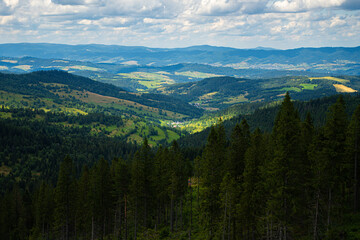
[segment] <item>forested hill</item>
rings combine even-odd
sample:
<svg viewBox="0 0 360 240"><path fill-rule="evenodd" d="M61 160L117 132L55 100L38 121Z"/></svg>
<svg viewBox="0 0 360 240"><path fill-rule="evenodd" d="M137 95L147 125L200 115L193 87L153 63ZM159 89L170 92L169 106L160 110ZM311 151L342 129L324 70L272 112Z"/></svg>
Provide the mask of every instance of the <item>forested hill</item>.
<svg viewBox="0 0 360 240"><path fill-rule="evenodd" d="M320 109L317 114L326 115L326 121L320 126L314 126L309 114L303 121L290 96L286 94L276 114L271 132L252 131L247 121L243 120L231 130L231 137L227 139L224 124L211 127L203 151L195 155L193 162L184 156L184 149L175 142L169 147L151 148L145 138L141 147L137 148L111 138L98 138L86 133L86 128L63 129L34 121L25 122L21 120L9 121L0 120L0 144L5 147L0 148L0 159L4 163L0 168L0 239L13 240L42 239L70 240L77 239L123 239L127 240L160 239L168 240L179 239L203 240L208 239L261 240L265 239L278 240L282 239L297 240L321 239L326 240L360 240L360 182L358 158L360 146L360 104L349 119L345 109L353 106L344 100L344 96L337 96L336 102L330 105L326 114ZM331 103L330 99L323 99L313 103L314 107L326 102ZM51 168L50 174L38 170ZM58 159L65 155L60 164ZM30 153L27 159L23 153ZM13 163L12 168L5 164ZM192 144L198 146L199 141Z"/></svg>
<svg viewBox="0 0 360 240"><path fill-rule="evenodd" d="M222 76L223 77L216 77L206 78L200 81L187 83L180 83L156 89L156 92L183 99L202 108L215 109L222 109L238 103L247 102L264 102L281 100L287 90L291 93L293 99L302 100L307 100L335 94L338 92L357 92L360 88L360 80L359 76L325 77L290 76L278 78L264 79L254 79L238 78Z"/></svg>
<svg viewBox="0 0 360 240"><path fill-rule="evenodd" d="M142 109L160 112L164 110L187 116L195 117L201 115L202 110L192 106L185 102L168 96L156 94L138 94L127 92L120 88L113 85L99 82L87 78L74 75L61 71L51 70L53 71L41 71L24 74L8 74L0 73L0 91L16 94L27 95L24 97L43 97L51 99L55 103L59 103L63 98L68 98L90 103L103 103L108 102L114 104L118 103L127 107L131 106L135 110L139 111Z"/></svg>
<svg viewBox="0 0 360 240"><path fill-rule="evenodd" d="M229 138L234 127L244 119L246 119L249 124L252 132L257 128L264 132L271 132L274 125L276 114L278 113L280 105L277 104L272 106L257 108L253 113L240 115L225 121L222 123ZM319 127L325 125L329 107L334 104L340 95L332 95L332 96L320 98L308 101L294 101L293 103L299 114L300 119L304 120L309 112L311 116L314 126ZM182 138L178 140L180 145L184 147L197 148L202 148L205 144L211 128L208 128L202 131ZM344 94L343 96L346 106L345 110L349 119L357 107L360 103L360 94ZM232 111L238 111L237 108L243 108L243 105L233 107Z"/></svg>

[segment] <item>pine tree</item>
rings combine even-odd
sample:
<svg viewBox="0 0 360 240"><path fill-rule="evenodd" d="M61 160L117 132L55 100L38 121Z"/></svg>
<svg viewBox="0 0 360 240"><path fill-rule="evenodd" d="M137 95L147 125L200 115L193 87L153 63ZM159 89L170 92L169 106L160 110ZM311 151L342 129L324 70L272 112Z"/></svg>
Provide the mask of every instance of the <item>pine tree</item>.
<svg viewBox="0 0 360 240"><path fill-rule="evenodd" d="M229 153L229 157L227 163L226 170L239 182L241 182L241 178L244 170L245 163L244 159L245 153L250 143L250 133L249 126L244 118L240 124L236 124L231 135L230 148Z"/></svg>
<svg viewBox="0 0 360 240"><path fill-rule="evenodd" d="M170 176L171 176L169 159L170 161L170 156L168 148L164 148L160 146L156 154L154 161L154 176L157 176L154 180L155 189L157 202L156 221L155 225L155 229L157 229L159 225L168 224L168 220L166 217L167 210L167 206L170 200L169 192L170 186Z"/></svg>
<svg viewBox="0 0 360 240"><path fill-rule="evenodd" d="M73 163L70 157L66 156L63 162L61 163L58 178L57 185L55 189L55 228L57 229L58 233L61 238L66 240L70 239L71 235L72 227L74 222L74 218L75 188L75 176Z"/></svg>
<svg viewBox="0 0 360 240"><path fill-rule="evenodd" d="M91 185L90 172L87 166L85 165L82 170L81 176L78 182L77 194L76 205L76 238L90 239L91 227L91 216L92 218L91 209Z"/></svg>
<svg viewBox="0 0 360 240"><path fill-rule="evenodd" d="M141 221L140 216L144 211L145 191L146 186L145 175L145 164L142 160L140 151L137 151L134 156L132 161L131 170L131 180L130 189L131 206L133 214L134 229L133 238L137 239L138 232Z"/></svg>
<svg viewBox="0 0 360 240"><path fill-rule="evenodd" d="M313 142L309 148L309 160L311 168L311 179L310 184L313 194L313 199L311 202L312 208L311 220L312 218L312 225L311 232L313 236L313 240L322 239L325 231L326 221L326 214L320 214L323 212L327 213L327 208L325 203L327 202L328 190L328 184L331 178L328 174L329 163L327 159L327 155L325 149L325 139L323 129L313 138Z"/></svg>
<svg viewBox="0 0 360 240"><path fill-rule="evenodd" d="M345 202L344 195L345 197L345 185L346 179L343 178L347 175L344 173L346 163L344 162L345 152L345 145L347 125L347 116L345 110L345 103L343 98L341 95L335 104L330 107L329 110L324 128L324 143L325 147L324 149L327 160L327 164L328 168L326 170L329 177L328 188L328 205L327 216L328 214L327 225L330 228L333 216L341 217L338 211Z"/></svg>
<svg viewBox="0 0 360 240"><path fill-rule="evenodd" d="M207 143L204 151L202 168L202 184L203 188L202 197L202 202L201 206L203 214L203 222L204 228L208 230L209 234L208 238L211 239L214 237L221 214L221 202L219 197L221 192L220 186L223 179L224 173L224 165L226 154L226 141L224 128L222 124L218 124L220 125L211 128Z"/></svg>
<svg viewBox="0 0 360 240"><path fill-rule="evenodd" d="M300 127L300 121L298 113L295 109L288 93L287 93L276 117L272 134L275 148L274 151L274 156L267 169L270 171L267 180L270 185L270 197L267 204L276 228L279 238L286 240L289 236L294 237L296 231L294 228L302 222L299 217L303 210L302 201L301 197L304 191L303 182L304 178L299 170L303 168L302 157L302 153L300 137L301 132Z"/></svg>
<svg viewBox="0 0 360 240"><path fill-rule="evenodd" d="M222 233L222 240L227 239L234 238L235 234L232 228L233 223L232 218L234 217L236 209L236 200L238 188L238 185L234 178L227 172L224 177L221 184L220 188L221 188L220 196L221 204L221 209L223 210L221 222L220 227L221 225L221 229L219 229L219 233Z"/></svg>
<svg viewBox="0 0 360 240"><path fill-rule="evenodd" d="M50 237L51 233L51 228L52 228L51 224L53 221L54 202L53 200L54 196L54 192L53 188L44 182L42 182L36 196L34 204L35 220L35 225L33 231L34 232L36 233L44 239L48 239Z"/></svg>
<svg viewBox="0 0 360 240"><path fill-rule="evenodd" d="M118 238L122 238L123 236L127 239L127 207L129 191L130 179L130 172L128 166L124 160L120 159L114 159L112 163L112 173L114 185L113 188L113 194L115 201L115 205L114 228L114 236Z"/></svg>
<svg viewBox="0 0 360 240"><path fill-rule="evenodd" d="M244 180L242 186L243 191L241 196L240 205L240 214L239 214L242 218L244 233L247 239L258 239L260 235L260 227L259 220L264 214L264 199L266 199L263 187L263 181L261 171L261 167L263 166L266 155L266 151L265 146L262 135L259 129L256 129L251 138L251 144L247 151L245 155L245 168L243 176Z"/></svg>
<svg viewBox="0 0 360 240"><path fill-rule="evenodd" d="M92 189L91 190L92 208L93 228L94 234L97 233L98 237L102 238L107 235L110 229L112 221L112 217L111 210L113 205L112 192L112 182L109 165L107 161L102 158L96 164L92 169L91 184Z"/></svg>
<svg viewBox="0 0 360 240"><path fill-rule="evenodd" d="M169 193L171 201L171 208L170 213L172 218L175 210L176 217L175 222L179 223L181 229L183 222L183 200L187 186L187 182L189 175L187 167L188 167L180 151L180 149L176 141L173 141L172 145L170 149L170 164L169 168L170 178ZM173 232L173 219L171 219L171 229ZM177 203L177 209L174 209L174 204Z"/></svg>
<svg viewBox="0 0 360 240"><path fill-rule="evenodd" d="M350 161L346 163L348 174L350 178L349 182L353 184L353 210L355 213L359 211L360 201L360 181L359 166L360 144L360 104L354 112L348 127L346 143L347 143L347 157Z"/></svg>

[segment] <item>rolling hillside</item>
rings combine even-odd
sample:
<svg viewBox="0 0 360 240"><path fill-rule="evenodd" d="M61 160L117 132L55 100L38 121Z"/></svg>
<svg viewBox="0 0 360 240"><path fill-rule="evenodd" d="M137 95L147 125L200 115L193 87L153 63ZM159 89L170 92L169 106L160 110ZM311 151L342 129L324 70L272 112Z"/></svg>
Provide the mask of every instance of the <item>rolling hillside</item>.
<svg viewBox="0 0 360 240"><path fill-rule="evenodd" d="M207 78L197 82L177 84L161 88L158 88L156 92L179 98L199 107L209 110L214 110L223 109L239 103L250 102L262 102L277 101L281 99L288 90L291 93L293 98L299 100L303 99L306 100L334 94L338 92L357 92L360 88L360 78L348 76L340 77L312 77L290 76L288 77L265 79L252 79L228 77L219 77Z"/></svg>
<svg viewBox="0 0 360 240"><path fill-rule="evenodd" d="M26 99L43 98L43 102L47 102L52 105L61 104L65 101L85 103L93 104L111 108L117 110L134 113L140 116L156 116L158 119L160 114L165 118L180 118L201 116L202 110L192 106L180 100L163 95L155 94L138 94L125 91L118 87L112 85L99 82L86 78L74 75L61 71L41 71L27 74L4 74L0 73L0 90L8 94L19 95L23 102L26 102Z"/></svg>
<svg viewBox="0 0 360 240"><path fill-rule="evenodd" d="M275 70L263 69L251 69L226 67L192 63L184 63L166 66L155 66L135 65L87 62L59 59L45 59L30 57L14 58L16 57L0 57L0 71L4 72L23 73L45 70L62 70L74 74L90 78L105 83L109 83L134 92L143 92L176 83L181 83L197 81L210 77L223 76L229 76L247 78L270 78L288 76L309 76L316 77L327 76L322 73L312 73L305 71Z"/></svg>

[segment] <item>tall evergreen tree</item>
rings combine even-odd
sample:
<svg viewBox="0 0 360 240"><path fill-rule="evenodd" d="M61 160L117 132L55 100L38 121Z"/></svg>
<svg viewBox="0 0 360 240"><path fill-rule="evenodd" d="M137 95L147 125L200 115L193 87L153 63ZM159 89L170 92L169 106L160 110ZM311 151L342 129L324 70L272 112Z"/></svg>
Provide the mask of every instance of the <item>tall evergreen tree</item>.
<svg viewBox="0 0 360 240"><path fill-rule="evenodd" d="M38 191L35 198L33 205L35 217L35 226L33 230L33 234L40 238L47 239L51 237L51 233L52 227L51 223L53 222L54 200L53 201L54 196L54 192L53 188L44 182L42 182Z"/></svg>
<svg viewBox="0 0 360 240"><path fill-rule="evenodd" d="M326 170L329 177L328 180L328 209L327 213L328 217L327 221L328 229L331 225L333 216L341 217L339 209L347 205L342 205L345 203L346 179L343 179L346 175L345 171L346 167L346 162L344 162L345 152L345 145L347 125L347 116L345 110L345 103L342 96L340 96L335 104L330 107L329 110L324 128L324 143L325 147L324 149L327 160L327 164L328 168Z"/></svg>
<svg viewBox="0 0 360 240"><path fill-rule="evenodd" d="M240 207L240 216L242 217L243 233L245 239L259 239L261 235L260 228L260 223L259 219L264 215L264 200L266 196L264 194L263 183L264 179L261 178L261 168L265 162L266 154L265 144L261 133L259 129L256 129L251 138L251 144L247 151L245 155L245 168L243 176L244 180L242 186L243 192L241 196Z"/></svg>
<svg viewBox="0 0 360 240"><path fill-rule="evenodd" d="M102 239L109 233L112 221L112 217L111 210L113 205L112 192L112 182L109 165L107 161L102 158L96 164L92 169L91 184L91 191L93 220L92 235Z"/></svg>
<svg viewBox="0 0 360 240"><path fill-rule="evenodd" d="M76 238L90 239L92 214L91 207L91 196L92 198L91 189L91 179L90 172L87 166L85 165L82 170L81 176L78 182L76 204Z"/></svg>
<svg viewBox="0 0 360 240"><path fill-rule="evenodd" d="M74 216L75 190L75 173L73 164L72 159L67 155L62 163L61 162L58 178L57 185L55 189L55 227L57 230L60 238L66 240L70 239L72 232L74 224Z"/></svg>
<svg viewBox="0 0 360 240"><path fill-rule="evenodd" d="M274 156L268 167L269 173L267 181L269 182L270 197L268 201L268 209L275 224L277 234L279 239L288 239L288 237L294 238L298 229L294 229L302 222L300 216L303 211L302 195L304 190L303 182L304 178L298 169L303 169L302 155L300 136L301 132L300 127L300 120L297 112L294 108L293 104L290 99L289 93L287 93L276 117L272 134L275 148L274 151Z"/></svg>
<svg viewBox="0 0 360 240"><path fill-rule="evenodd" d="M250 144L250 129L247 122L244 118L240 124L236 124L231 135L230 148L229 153L229 157L227 163L226 170L240 183L244 169L245 163L244 159L245 153Z"/></svg>
<svg viewBox="0 0 360 240"><path fill-rule="evenodd" d="M120 159L114 159L112 163L112 167L113 185L114 183L113 190L113 194L115 201L115 205L114 228L114 236L118 238L127 238L127 216L128 208L127 210L129 190L130 181L130 172L128 166L124 160Z"/></svg>
<svg viewBox="0 0 360 240"><path fill-rule="evenodd" d="M355 213L359 211L360 205L360 176L359 167L360 145L360 104L356 109L352 116L347 132L347 157L350 161L346 163L350 180L349 182L353 184L353 209Z"/></svg>
<svg viewBox="0 0 360 240"><path fill-rule="evenodd" d="M202 203L203 221L205 229L207 230L209 235L208 238L211 239L214 237L221 214L220 187L224 174L224 165L226 153L226 141L224 128L221 123L215 127L211 127L210 133L208 139L204 152L203 156L202 173L202 184L203 188L202 199Z"/></svg>

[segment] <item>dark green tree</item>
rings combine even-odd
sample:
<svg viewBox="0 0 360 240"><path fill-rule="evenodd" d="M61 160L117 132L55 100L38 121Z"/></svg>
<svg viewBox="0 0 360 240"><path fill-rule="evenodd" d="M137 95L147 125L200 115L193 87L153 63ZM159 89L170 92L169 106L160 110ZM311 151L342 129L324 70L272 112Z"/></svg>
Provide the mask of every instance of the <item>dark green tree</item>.
<svg viewBox="0 0 360 240"><path fill-rule="evenodd" d="M327 163L326 175L328 173L328 187L327 220L327 225L329 229L335 216L339 221L341 217L340 209L346 206L346 188L351 186L346 186L346 173L345 150L345 145L347 125L347 116L345 110L345 103L343 98L341 95L335 104L330 107L327 116L327 120L324 127L324 154L326 155Z"/></svg>
<svg viewBox="0 0 360 240"><path fill-rule="evenodd" d="M270 195L267 204L268 210L273 222L274 229L280 239L296 238L296 234L301 223L301 215L304 209L302 199L302 195L304 191L304 179L303 172L298 170L304 168L302 160L301 137L300 120L298 114L293 105L290 99L289 93L287 93L282 103L279 111L276 117L273 130L274 151L274 155L267 168L269 172L267 181L269 185Z"/></svg>
<svg viewBox="0 0 360 240"><path fill-rule="evenodd" d="M35 198L33 205L34 209L35 221L35 225L33 229L33 235L40 237L44 239L47 239L51 237L52 230L52 226L54 209L54 189L49 185L44 182L42 182L38 191Z"/></svg>
<svg viewBox="0 0 360 240"><path fill-rule="evenodd" d="M209 239L212 239L216 235L217 225L221 216L221 201L220 197L221 187L221 183L223 179L224 173L224 167L226 159L226 142L225 131L222 123L221 123L215 127L211 127L210 133L207 142L203 155L202 171L201 178L203 188L202 197L202 201L201 206L203 226L207 230Z"/></svg>
<svg viewBox="0 0 360 240"><path fill-rule="evenodd" d="M261 223L260 219L264 216L265 208L264 200L266 197L263 185L264 180L262 177L261 169L264 164L267 155L266 150L266 146L261 133L257 128L251 137L251 144L245 155L245 167L243 176L242 193L239 207L243 231L245 239L258 239L261 235Z"/></svg>
<svg viewBox="0 0 360 240"><path fill-rule="evenodd" d="M111 210L113 205L112 192L112 188L113 186L108 162L102 158L96 164L92 169L91 178L91 188L90 192L92 213L92 238L96 237L103 239L109 232L111 228L112 220L112 215Z"/></svg>
<svg viewBox="0 0 360 240"><path fill-rule="evenodd" d="M113 194L115 202L114 225L114 236L118 238L123 238L127 239L127 216L128 208L127 210L129 191L129 186L131 181L129 167L123 159L114 159L111 168L113 180Z"/></svg>
<svg viewBox="0 0 360 240"><path fill-rule="evenodd" d="M90 172L87 166L85 165L82 170L80 178L78 181L77 189L76 194L77 192L76 205L76 238L90 239L92 214L91 207L91 179Z"/></svg>
<svg viewBox="0 0 360 240"><path fill-rule="evenodd" d="M72 160L69 156L66 156L63 162L61 163L58 178L57 184L55 190L55 229L57 230L59 237L66 240L70 239L74 229L73 229L75 217L75 195L75 183L76 185L75 176L75 172Z"/></svg>
<svg viewBox="0 0 360 240"><path fill-rule="evenodd" d="M360 144L360 104L356 109L352 116L347 132L347 137L346 141L347 145L347 158L350 160L346 163L348 172L350 178L349 182L353 184L353 209L355 213L359 211L360 201L360 181L359 166Z"/></svg>

